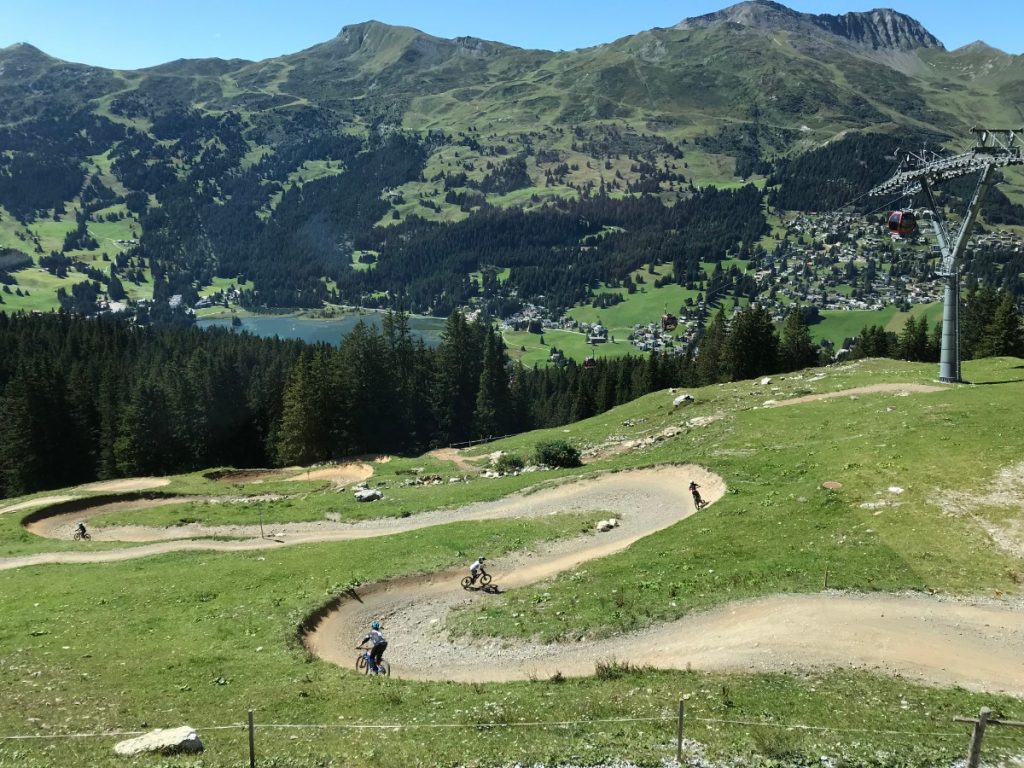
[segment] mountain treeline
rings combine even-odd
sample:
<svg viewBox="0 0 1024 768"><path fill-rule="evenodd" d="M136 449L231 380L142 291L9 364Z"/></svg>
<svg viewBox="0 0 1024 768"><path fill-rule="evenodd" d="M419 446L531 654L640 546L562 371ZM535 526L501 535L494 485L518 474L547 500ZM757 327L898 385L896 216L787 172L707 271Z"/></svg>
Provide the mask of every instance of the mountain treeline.
<svg viewBox="0 0 1024 768"><path fill-rule="evenodd" d="M381 327L359 323L339 347L268 339L217 329L134 326L110 316L88 320L64 313L33 316L0 314L0 497L122 476L174 473L218 466L250 467L314 462L376 452L419 453L429 448L558 424L593 414L679 380L679 371L655 357L631 357L601 363L598 368L526 369L510 364L500 337L489 322L468 322L460 312L450 315L439 346L432 349L411 335L404 313L386 313Z"/></svg>
<svg viewBox="0 0 1024 768"><path fill-rule="evenodd" d="M175 473L216 466L243 467L310 463L366 453L419 453L429 448L573 422L669 386L693 387L799 369L827 361L812 340L803 309L793 308L778 329L767 310L753 303L728 318L720 308L695 349L677 355L653 354L529 369L509 363L502 340L489 321L470 322L458 311L449 316L439 346L431 349L411 334L405 313L385 313L381 328L360 322L339 347L268 339L216 329L138 327L108 316L89 320L63 313L33 316L0 314L0 497L122 476ZM962 358L1024 354L1021 314L1011 294L984 285L966 293L961 316ZM889 356L912 361L938 361L941 328L910 317L900 333L869 326L854 341L851 357Z"/></svg>

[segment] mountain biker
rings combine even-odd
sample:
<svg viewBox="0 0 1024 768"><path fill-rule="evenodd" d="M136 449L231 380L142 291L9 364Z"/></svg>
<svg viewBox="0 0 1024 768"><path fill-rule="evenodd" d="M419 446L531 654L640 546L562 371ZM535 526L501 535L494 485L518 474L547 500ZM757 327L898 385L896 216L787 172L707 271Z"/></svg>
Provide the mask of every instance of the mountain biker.
<svg viewBox="0 0 1024 768"><path fill-rule="evenodd" d="M388 643L380 629L381 625L380 622L375 620L371 625L371 629L356 648L361 649L369 640L373 643L369 654L374 673L381 671L381 662L382 656L388 645Z"/></svg>
<svg viewBox="0 0 1024 768"><path fill-rule="evenodd" d="M480 574L483 570L483 565L486 558L482 556L479 556L476 561L471 564L470 569L471 583L475 583Z"/></svg>
<svg viewBox="0 0 1024 768"><path fill-rule="evenodd" d="M80 535L80 537L84 539L88 536L84 522L79 522L77 526L76 532Z"/></svg>
<svg viewBox="0 0 1024 768"><path fill-rule="evenodd" d="M695 481L691 481L689 485L689 490L692 495L694 503L696 509L700 509L705 505L698 490L699 486Z"/></svg>

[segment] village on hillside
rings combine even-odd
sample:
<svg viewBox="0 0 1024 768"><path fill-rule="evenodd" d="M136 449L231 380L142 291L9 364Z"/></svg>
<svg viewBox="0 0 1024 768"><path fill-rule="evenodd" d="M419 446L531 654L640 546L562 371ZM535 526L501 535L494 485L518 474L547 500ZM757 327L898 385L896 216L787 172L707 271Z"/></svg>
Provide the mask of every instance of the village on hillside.
<svg viewBox="0 0 1024 768"><path fill-rule="evenodd" d="M729 319L751 298L771 313L774 321L781 323L790 306L797 305L822 311L882 310L891 304L905 312L915 305L942 302L944 282L935 272L941 254L928 224L908 238L892 238L882 225L862 215L832 212L828 213L797 213L784 219L784 234L776 234L777 246L770 252L762 248L751 254L745 271L725 272L709 301L711 277L696 287L700 293L696 300L634 325L625 339L641 352L683 354L698 340L700 331L719 305L725 307ZM615 339L605 325L575 320L572 308L556 318L544 307L526 302L519 311L501 320L501 331L527 331L541 335L547 330L573 331L586 336L586 342L596 348ZM966 263L983 253L988 261L1024 254L1024 238L1015 233L977 228L967 243ZM738 276L753 278L754 295L735 296ZM556 348L549 359L554 363L566 363L565 355ZM849 348L850 338L841 348Z"/></svg>

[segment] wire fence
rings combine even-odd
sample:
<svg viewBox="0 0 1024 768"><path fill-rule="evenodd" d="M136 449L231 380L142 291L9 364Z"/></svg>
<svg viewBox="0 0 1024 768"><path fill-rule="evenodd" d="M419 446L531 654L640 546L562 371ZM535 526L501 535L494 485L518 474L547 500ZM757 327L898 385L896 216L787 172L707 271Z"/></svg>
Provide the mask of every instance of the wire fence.
<svg viewBox="0 0 1024 768"><path fill-rule="evenodd" d="M561 728L590 726L608 724L658 723L678 723L679 717L674 714L638 717L592 718L577 720L487 721L412 723L405 722L383 723L254 723L253 730L291 729L319 731L325 730L342 731L382 730L386 731L448 729L474 729L479 730L529 728ZM749 719L704 717L685 715L685 724L723 725L843 734L879 734L964 739L964 729L939 731L935 730L913 730L870 728L855 728ZM151 730L119 730L86 732L0 735L0 741L130 737L148 734ZM246 730L250 727L245 721L235 723L195 727L196 732ZM1006 732L990 735L1006 738L1024 739L1024 732Z"/></svg>
<svg viewBox="0 0 1024 768"><path fill-rule="evenodd" d="M848 744L876 749L879 740L862 737L886 737L888 744L919 746L931 743L937 752L948 758L967 745L967 768L978 768L983 742L1005 754L1024 752L1024 723L994 718L986 707L976 719L955 717L949 729L856 727L736 717L714 717L685 713L685 700L679 700L677 714L542 720L507 720L503 719L419 722L257 723L251 709L245 721L193 728L211 754L235 766L247 754L249 768L305 758L318 765L342 755L347 760L374 760L384 754L393 765L422 764L422 758L433 749L460 756L457 761L507 763L586 762L589 755L601 762L612 753L684 764L684 758L702 763L704 745L721 741L722 729L740 729L741 733L729 733L726 743L753 745L753 749L784 754L795 745L793 734L833 734L836 749ZM49 758L67 757L75 765L109 745L73 746L89 739L130 739L152 731L120 730L0 735L0 764L6 748L33 742L51 742L41 747ZM985 725L1016 726L986 735ZM386 735L408 732L411 737L397 740ZM445 733L431 742L427 732ZM955 723L973 723L973 732ZM814 742L815 753L824 748ZM546 731L544 739L536 731Z"/></svg>

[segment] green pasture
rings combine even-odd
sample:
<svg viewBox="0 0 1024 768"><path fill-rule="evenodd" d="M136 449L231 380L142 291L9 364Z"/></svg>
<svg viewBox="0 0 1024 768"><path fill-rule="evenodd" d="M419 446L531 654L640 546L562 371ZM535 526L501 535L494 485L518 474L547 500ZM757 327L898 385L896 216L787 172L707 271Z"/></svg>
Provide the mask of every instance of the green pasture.
<svg viewBox="0 0 1024 768"><path fill-rule="evenodd" d="M509 356L525 366L546 365L549 361L552 348L556 348L562 352L564 356L580 363L587 357L604 358L620 357L631 354L638 355L643 354L623 336L612 342L596 345L587 344L585 335L576 331L556 329L545 329L544 334L535 334L524 331L513 331L503 332L502 336L508 348ZM540 344L542 335L544 343Z"/></svg>
<svg viewBox="0 0 1024 768"><path fill-rule="evenodd" d="M921 304L912 306L910 312L901 312L893 305L888 305L879 310L824 310L820 312L822 318L821 322L811 325L810 330L813 340L818 341L825 339L831 341L838 347L845 338L856 337L863 328L874 325L881 326L890 331L900 334L909 316L916 319L925 318L930 328L942 320L942 304L937 302L930 304Z"/></svg>
<svg viewBox="0 0 1024 768"><path fill-rule="evenodd" d="M259 764L299 768L369 762L380 766L563 763L594 765L619 757L650 766L674 756L676 701L687 696L687 736L701 743L708 758L759 767L822 764L926 766L952 763L965 751L969 732L951 722L986 705L1008 719L1024 719L1024 703L1011 697L924 686L863 671L845 670L770 674L666 672L642 668L645 660L610 660L595 678L467 685L368 679L310 657L296 639L295 628L306 615L353 584L464 565L471 553L519 550L589 529L596 511L531 520L456 523L382 538L239 553L177 553L118 563L32 566L0 572L6 619L0 625L0 734L47 737L0 741L0 766L121 765L110 749L119 736L55 739L58 734L140 730L188 723L198 728L208 752L173 762L194 768L245 764L245 730L211 728L240 722L251 707L259 724L290 723L322 726L281 731L256 728ZM820 590L827 567L829 588L857 592L935 592L986 598L1020 594L1024 561L995 545L985 527L1001 527L1012 537L1020 503L988 499L966 516L951 514L942 499L982 497L1000 471L1019 466L1024 448L1024 360L997 358L963 364L969 384L902 396L884 391L771 409L764 402L882 383L932 384L936 366L874 359L776 377L767 385L746 381L693 390L694 404L672 411L672 392L656 392L583 422L508 438L467 452L481 461L495 449L527 455L540 439L561 438L584 450L682 428L682 432L649 448L613 455L575 470L421 487L403 486L416 471L458 474L455 465L425 455L372 464L386 501L360 506L322 481L265 478L262 483L215 480L198 473L178 477L159 492L233 496L286 492L290 498L259 508L236 503L120 513L94 521L173 525L184 514L206 513L210 521L248 522L261 509L265 522L402 514L490 499L563 477L665 464L697 463L723 476L728 492L712 506L609 557L595 560L543 583L470 604L450 620L449 631L464 642L543 641L624 633L736 599ZM1 556L68 548L72 542L43 541L22 530L20 512L0 514ZM986 739L986 760L998 760L1019 748L1019 741ZM337 726L380 724L447 725L369 733ZM168 766L165 758L135 758L133 766ZM387 651L399 671L401 647ZM821 487L829 479L843 484L837 491Z"/></svg>
<svg viewBox="0 0 1024 768"><path fill-rule="evenodd" d="M89 232L97 241L99 245L98 250L112 255L127 249L130 245L116 243L115 240L137 240L141 234L140 228L133 218L127 218L116 221L90 221L88 228Z"/></svg>
<svg viewBox="0 0 1024 768"><path fill-rule="evenodd" d="M45 253L61 250L66 235L77 227L73 212L69 211L62 215L59 220L55 221L51 218L42 218L30 225L29 229L40 239L40 243Z"/></svg>
<svg viewBox="0 0 1024 768"><path fill-rule="evenodd" d="M4 303L0 308L7 312L28 311L51 311L59 308L56 292L59 286L70 292L72 283L79 281L74 278L75 274L81 280L86 280L85 276L78 273L69 273L69 278L60 278L34 266L11 273L17 281L17 286L10 286L12 293L2 292ZM20 288L24 294L26 292L30 295L18 297L14 292L15 288Z"/></svg>
<svg viewBox="0 0 1024 768"><path fill-rule="evenodd" d="M580 322L594 323L599 321L619 340L624 341L632 331L635 324L659 323L665 310L678 316L687 299L692 300L695 309L697 298L704 292L688 289L674 282L655 289L654 281L672 273L671 264L662 264L653 266L653 272L648 268L637 270L631 275L634 282L641 278L644 283L637 283L637 291L630 295L625 288L617 287L613 288L599 287L598 293L614 293L624 297L624 301L614 306L599 308L586 304L571 308L565 314ZM723 272L736 265L742 272L746 270L749 262L735 258L721 260ZM715 267L715 263L703 262L701 266L709 278ZM725 302L731 306L731 296ZM742 300L740 305L747 304L746 300Z"/></svg>
<svg viewBox="0 0 1024 768"><path fill-rule="evenodd" d="M13 248L31 254L34 250L34 243L26 239L21 239L27 235L25 230L17 220L4 208L0 206L0 248Z"/></svg>

